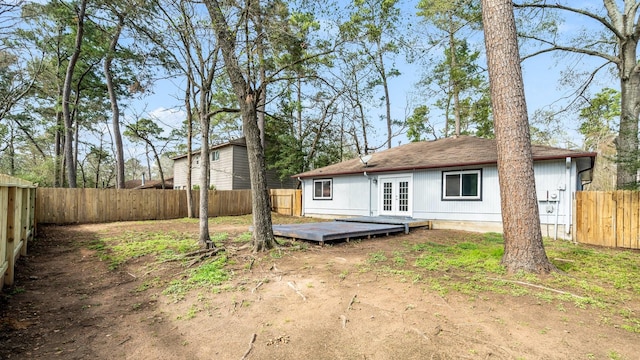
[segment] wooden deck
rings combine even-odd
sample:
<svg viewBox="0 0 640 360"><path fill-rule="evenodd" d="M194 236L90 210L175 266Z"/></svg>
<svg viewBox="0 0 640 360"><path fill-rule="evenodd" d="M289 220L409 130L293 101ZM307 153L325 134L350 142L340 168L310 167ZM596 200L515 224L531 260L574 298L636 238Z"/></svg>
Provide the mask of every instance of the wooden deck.
<svg viewBox="0 0 640 360"><path fill-rule="evenodd" d="M430 226L430 221L407 218L375 217L360 217L352 218L338 219L332 222L326 222L297 224L273 225L274 235L284 237L295 239L315 241L323 245L326 241L343 240L348 241L355 238L367 238L378 235L387 236L393 233L403 232L408 233L410 228L422 226Z"/></svg>

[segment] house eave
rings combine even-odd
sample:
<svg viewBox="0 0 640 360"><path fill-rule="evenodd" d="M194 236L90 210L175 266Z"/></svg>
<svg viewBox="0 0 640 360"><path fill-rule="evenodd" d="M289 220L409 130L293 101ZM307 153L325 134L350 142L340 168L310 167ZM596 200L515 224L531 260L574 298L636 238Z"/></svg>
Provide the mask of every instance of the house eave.
<svg viewBox="0 0 640 360"><path fill-rule="evenodd" d="M304 173L293 175L292 178L299 179L316 178L320 177L339 176L362 174L366 173L371 174L376 173L403 172L441 168L464 167L490 165L497 164L497 161L480 161L478 162L450 163L427 165L384 168L363 167L358 170L351 170L334 172L320 173L314 173L306 175ZM533 158L534 161L557 160L569 157L574 158L591 158L593 160L596 156L596 152L587 152L583 153L577 153L561 155L545 156L538 156Z"/></svg>

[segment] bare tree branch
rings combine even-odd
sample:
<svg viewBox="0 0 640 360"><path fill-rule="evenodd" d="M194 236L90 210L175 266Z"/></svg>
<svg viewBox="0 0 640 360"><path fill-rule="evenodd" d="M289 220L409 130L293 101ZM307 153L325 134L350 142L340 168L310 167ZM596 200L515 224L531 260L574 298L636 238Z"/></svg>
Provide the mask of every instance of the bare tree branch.
<svg viewBox="0 0 640 360"><path fill-rule="evenodd" d="M514 3L514 8L529 8L552 9L556 9L568 11L577 14L584 15L595 20L599 22L608 29L612 32L621 40L625 40L625 35L619 31L620 27L616 19L619 16L615 15L612 18L615 23L611 24L606 18L599 16L595 14L582 9L574 8L559 4L537 3L533 4L529 3L525 3L521 4ZM616 7L614 0L604 0L605 4L608 2L614 3L612 7ZM621 15L620 17L620 25L622 22ZM610 11L610 16L612 16Z"/></svg>

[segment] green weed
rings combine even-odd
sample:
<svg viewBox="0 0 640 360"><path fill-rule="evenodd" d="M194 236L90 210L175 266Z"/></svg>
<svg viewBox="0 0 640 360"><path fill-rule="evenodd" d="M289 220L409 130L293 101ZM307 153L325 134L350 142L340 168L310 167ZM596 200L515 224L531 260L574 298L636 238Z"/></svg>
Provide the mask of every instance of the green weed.
<svg viewBox="0 0 640 360"><path fill-rule="evenodd" d="M377 252L369 254L368 262L371 264L373 264L383 262L387 260L387 258L382 250Z"/></svg>

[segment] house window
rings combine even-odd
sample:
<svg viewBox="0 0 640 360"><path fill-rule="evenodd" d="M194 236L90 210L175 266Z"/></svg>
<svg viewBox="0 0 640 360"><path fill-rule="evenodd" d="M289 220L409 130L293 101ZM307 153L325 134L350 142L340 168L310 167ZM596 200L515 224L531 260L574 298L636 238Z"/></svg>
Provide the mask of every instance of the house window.
<svg viewBox="0 0 640 360"><path fill-rule="evenodd" d="M319 179L314 181L314 194L313 199L324 200L332 200L332 179Z"/></svg>
<svg viewBox="0 0 640 360"><path fill-rule="evenodd" d="M479 168L478 170L471 170L457 171L443 172L442 191L442 200L481 200L481 184L482 172Z"/></svg>
<svg viewBox="0 0 640 360"><path fill-rule="evenodd" d="M211 162L218 161L219 159L219 155L220 155L218 150L214 150L216 151L212 151L210 155L211 159Z"/></svg>

